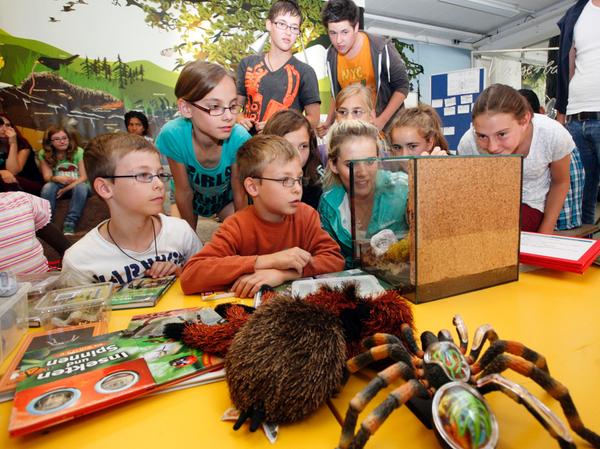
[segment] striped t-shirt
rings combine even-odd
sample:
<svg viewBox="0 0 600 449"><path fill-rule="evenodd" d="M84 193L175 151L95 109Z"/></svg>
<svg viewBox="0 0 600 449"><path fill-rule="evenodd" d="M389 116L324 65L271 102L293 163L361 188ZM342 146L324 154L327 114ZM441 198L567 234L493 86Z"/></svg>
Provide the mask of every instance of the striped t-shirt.
<svg viewBox="0 0 600 449"><path fill-rule="evenodd" d="M43 251L43 247L37 239L35 232L47 225L51 217L50 204L47 200L22 192L0 193L0 271L10 271L16 274L38 273L48 271L48 263Z"/></svg>

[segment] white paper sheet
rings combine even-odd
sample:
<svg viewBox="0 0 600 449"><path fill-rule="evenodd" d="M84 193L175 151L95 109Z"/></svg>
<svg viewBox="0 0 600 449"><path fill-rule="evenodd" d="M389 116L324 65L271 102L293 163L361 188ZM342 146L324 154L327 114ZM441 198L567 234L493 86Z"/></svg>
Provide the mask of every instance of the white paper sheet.
<svg viewBox="0 0 600 449"><path fill-rule="evenodd" d="M470 104L463 104L457 106L457 114L468 114L470 111Z"/></svg>
<svg viewBox="0 0 600 449"><path fill-rule="evenodd" d="M479 91L480 77L480 69L470 69L468 70L448 73L447 78L447 96L453 96L472 93Z"/></svg>
<svg viewBox="0 0 600 449"><path fill-rule="evenodd" d="M449 97L451 98L447 98L444 100L444 104L446 107L455 106L456 104L456 98L454 97Z"/></svg>
<svg viewBox="0 0 600 449"><path fill-rule="evenodd" d="M432 99L431 106L434 108L442 108L443 106L443 99L434 99L433 101Z"/></svg>
<svg viewBox="0 0 600 449"><path fill-rule="evenodd" d="M535 255L564 259L573 261L577 261L593 246L596 241L592 240L541 234L535 233L521 232L521 243L520 252Z"/></svg>
<svg viewBox="0 0 600 449"><path fill-rule="evenodd" d="M455 134L455 127L444 127L443 130L443 134L446 136L451 136Z"/></svg>
<svg viewBox="0 0 600 449"><path fill-rule="evenodd" d="M453 105L452 107L445 107L443 113L444 116L451 116L456 114L456 109Z"/></svg>
<svg viewBox="0 0 600 449"><path fill-rule="evenodd" d="M473 95L461 95L460 98L460 103L463 104L469 104L473 103Z"/></svg>

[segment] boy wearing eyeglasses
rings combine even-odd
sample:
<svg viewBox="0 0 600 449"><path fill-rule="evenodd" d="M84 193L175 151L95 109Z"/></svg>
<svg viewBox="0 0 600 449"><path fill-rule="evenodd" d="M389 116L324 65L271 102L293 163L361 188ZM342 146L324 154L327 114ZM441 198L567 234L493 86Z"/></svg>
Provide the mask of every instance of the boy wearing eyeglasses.
<svg viewBox="0 0 600 449"><path fill-rule="evenodd" d="M270 8L266 24L266 28L270 36L270 48L268 52L248 56L240 61L237 72L237 92L239 104L244 105L244 113L239 115L238 122L249 131L261 132L267 120L276 112L283 109L293 109L304 113L313 127L318 126L320 115L320 100L317 77L313 69L307 64L300 61L292 55L292 48L301 32L302 16L297 3L291 0L279 0Z"/></svg>
<svg viewBox="0 0 600 449"><path fill-rule="evenodd" d="M191 258L184 268L181 278L181 285L184 293L189 294L206 291L232 290L239 297L251 297L265 284L274 287L291 280L323 273L339 271L344 267L344 260L335 241L322 229L318 213L311 207L301 202L303 177L299 152L281 136L261 135L248 140L237 154L237 164L240 177L247 193L253 200L253 205L237 212L226 220L200 252Z"/></svg>
<svg viewBox="0 0 600 449"><path fill-rule="evenodd" d="M89 181L96 193L107 203L111 217L90 231L66 252L63 261L64 282L71 285L110 281L119 284L124 284L138 278L147 277L157 278L173 274L179 275L184 262L203 247L197 236L186 221L178 218L166 216L161 213L165 192L164 185L172 176L164 172L157 149L143 137L125 133L101 135L90 141L85 150L84 162Z"/></svg>
<svg viewBox="0 0 600 449"><path fill-rule="evenodd" d="M326 121L318 126L317 131L320 137L324 136L335 119L336 102L335 97L344 88L356 83L363 84L371 90L376 114L373 123L381 132L401 107L408 93L409 81L405 66L391 39L359 30L359 9L352 0L328 0L322 11L322 21L328 33L332 46L327 50L326 68L330 79L332 100Z"/></svg>

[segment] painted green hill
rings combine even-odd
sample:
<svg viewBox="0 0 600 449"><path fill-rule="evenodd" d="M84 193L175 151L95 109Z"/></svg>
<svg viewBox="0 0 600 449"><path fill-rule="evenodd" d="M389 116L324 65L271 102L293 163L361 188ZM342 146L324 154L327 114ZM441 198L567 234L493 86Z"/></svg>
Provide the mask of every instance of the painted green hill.
<svg viewBox="0 0 600 449"><path fill-rule="evenodd" d="M0 28L0 44L4 44L8 46L20 47L30 51L34 56L34 60L40 55L56 58L66 58L72 54L48 44L35 40L15 37ZM135 60L137 61L122 61L133 67L143 65L145 73L144 78L151 81L173 88L178 77L178 73L167 70L149 61ZM81 57L75 59L71 67L80 72L81 63L85 61L85 55L80 55ZM36 66L36 71L48 70L42 67L38 68ZM107 58L108 63L112 65L115 61ZM0 45L0 54L3 54L2 45ZM31 65L28 69L31 70Z"/></svg>

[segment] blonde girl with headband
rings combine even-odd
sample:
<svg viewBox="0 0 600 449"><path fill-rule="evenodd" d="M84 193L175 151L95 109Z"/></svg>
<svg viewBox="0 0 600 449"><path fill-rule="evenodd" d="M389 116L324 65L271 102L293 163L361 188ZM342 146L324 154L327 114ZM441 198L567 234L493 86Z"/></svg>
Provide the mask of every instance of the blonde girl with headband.
<svg viewBox="0 0 600 449"><path fill-rule="evenodd" d="M335 103L337 107L335 111L335 122L347 120L360 120L368 123L373 124L376 116L373 102L372 91L364 85L356 83L346 87L339 92L335 99ZM387 142L383 133L379 132L377 143L379 156L384 157L388 155L389 151ZM327 141L329 139L329 135L322 134L328 130L325 127L317 128L317 133Z"/></svg>
<svg viewBox="0 0 600 449"><path fill-rule="evenodd" d="M328 150L328 164L323 181L324 192L319 205L322 226L333 238L339 244L346 262L346 268L353 268L353 256L350 205L350 160L364 160L354 164L354 209L356 218L357 238L369 238L383 229L390 229L399 237L404 235L408 228L405 218L405 212L408 188L405 176L379 169L377 164L379 131L373 124L351 119L335 123L331 129Z"/></svg>

